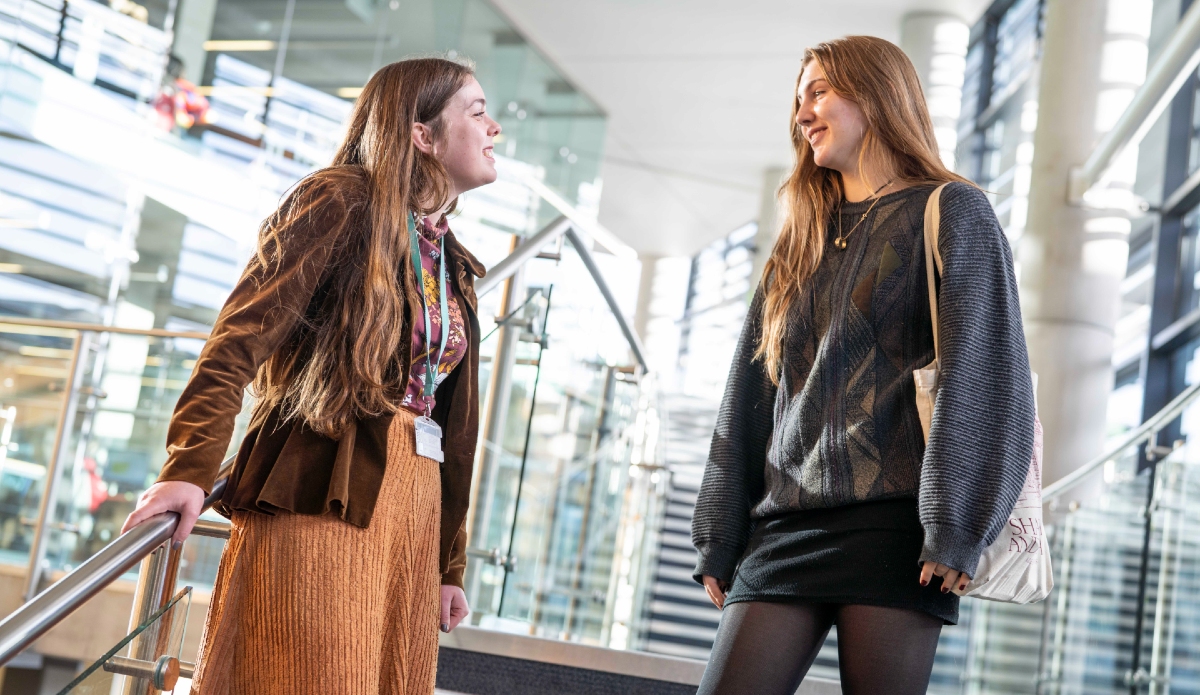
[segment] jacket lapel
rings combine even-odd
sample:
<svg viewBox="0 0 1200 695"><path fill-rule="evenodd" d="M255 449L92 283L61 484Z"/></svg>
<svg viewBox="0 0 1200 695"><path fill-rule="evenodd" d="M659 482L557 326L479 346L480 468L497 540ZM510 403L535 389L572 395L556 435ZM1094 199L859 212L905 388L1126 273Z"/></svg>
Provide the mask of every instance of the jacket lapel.
<svg viewBox="0 0 1200 695"><path fill-rule="evenodd" d="M457 240L452 231L447 231L445 238L445 251L455 265L454 279L457 290L467 303L473 313L477 312L477 299L474 289L474 282L476 278L483 278L486 274L486 270L482 263L461 244Z"/></svg>

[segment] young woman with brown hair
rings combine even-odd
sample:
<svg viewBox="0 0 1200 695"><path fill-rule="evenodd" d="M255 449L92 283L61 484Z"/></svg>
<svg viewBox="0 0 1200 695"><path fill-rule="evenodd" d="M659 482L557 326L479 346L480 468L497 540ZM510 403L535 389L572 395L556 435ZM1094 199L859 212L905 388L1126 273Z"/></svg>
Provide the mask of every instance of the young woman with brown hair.
<svg viewBox="0 0 1200 695"><path fill-rule="evenodd" d="M484 270L448 229L445 217L463 192L496 180L492 143L501 128L486 112L484 94L469 67L446 59L405 60L380 69L364 87L332 165L303 179L261 227L258 248L218 318L168 428L168 461L126 522L126 529L167 510L181 514L175 541L188 537L227 448L246 387L252 380L259 399L219 509L233 521L208 613L193 693L433 693L437 654L437 630L451 631L469 612L462 587L466 542L465 522L478 422L477 374L479 331L473 282Z"/></svg>
<svg viewBox="0 0 1200 695"><path fill-rule="evenodd" d="M786 218L754 297L731 368L693 521L692 539L700 554L695 575L724 614L699 693L793 694L832 627L836 624L843 693L925 693L941 626L957 622L958 597L949 590L967 584L982 553L1004 525L1025 480L1033 447L1034 403L1010 248L984 193L943 167L916 72L899 48L881 39L853 35L806 50L793 104L791 133L796 164L780 192ZM941 382L927 446L916 409L913 372L934 360L934 346L925 270L923 219L931 190L943 183L938 247L945 263L939 282Z"/></svg>

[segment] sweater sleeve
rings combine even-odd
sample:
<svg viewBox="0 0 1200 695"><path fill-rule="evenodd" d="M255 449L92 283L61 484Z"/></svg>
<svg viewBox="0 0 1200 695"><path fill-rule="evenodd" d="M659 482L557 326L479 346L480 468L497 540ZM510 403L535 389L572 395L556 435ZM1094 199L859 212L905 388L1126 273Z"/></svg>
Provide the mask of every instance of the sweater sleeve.
<svg viewBox="0 0 1200 695"><path fill-rule="evenodd" d="M301 183L264 226L279 225L282 219L291 223L278 228L278 244L271 244L267 265L253 257L220 312L189 379L178 400L167 433L167 459L157 481L186 481L210 492L234 431L235 420L243 405L243 392L267 358L282 344L304 312L311 299L349 214L341 199L310 180Z"/></svg>
<svg viewBox="0 0 1200 695"><path fill-rule="evenodd" d="M920 478L919 507L925 537L921 560L941 563L973 577L983 550L997 537L1015 504L1028 472L1033 448L1035 404L1011 250L985 194L973 186L955 182L943 190L938 246L944 262L939 291L940 373L938 391Z"/></svg>
<svg viewBox="0 0 1200 695"><path fill-rule="evenodd" d="M729 582L748 542L751 531L750 509L763 495L763 478L767 451L773 427L773 409L776 387L769 378L762 362L753 358L761 331L761 319L763 311L763 289L760 285L753 298L733 358L718 416L692 522L692 541L698 552L698 560L693 575L698 583L705 574Z"/></svg>

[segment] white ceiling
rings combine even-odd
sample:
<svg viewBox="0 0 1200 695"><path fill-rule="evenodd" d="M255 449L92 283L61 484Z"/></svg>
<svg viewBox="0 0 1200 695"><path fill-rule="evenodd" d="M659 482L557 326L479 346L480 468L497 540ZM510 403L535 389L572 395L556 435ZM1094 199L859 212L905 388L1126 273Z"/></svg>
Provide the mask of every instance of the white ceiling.
<svg viewBox="0 0 1200 695"><path fill-rule="evenodd" d="M898 42L902 16L911 11L942 11L973 22L989 4L987 0L566 0L493 0L500 10L574 82L609 114L600 222L644 255L687 255L758 216L764 171L771 166L790 166L788 126L791 93L805 46L849 34L870 34Z"/></svg>

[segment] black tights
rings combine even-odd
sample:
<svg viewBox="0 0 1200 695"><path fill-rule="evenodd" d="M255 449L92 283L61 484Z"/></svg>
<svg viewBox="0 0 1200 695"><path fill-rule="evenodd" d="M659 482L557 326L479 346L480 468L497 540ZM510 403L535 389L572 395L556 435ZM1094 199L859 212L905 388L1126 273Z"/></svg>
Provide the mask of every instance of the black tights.
<svg viewBox="0 0 1200 695"><path fill-rule="evenodd" d="M698 695L715 695L753 693L757 695L793 695L815 659L832 625L838 625L838 651L842 692L846 695L905 695L926 693L942 621L927 614L904 609L859 605L741 602L726 606Z"/></svg>

